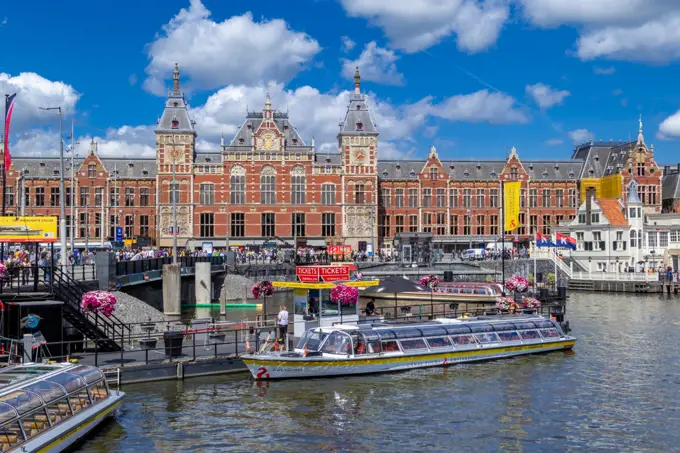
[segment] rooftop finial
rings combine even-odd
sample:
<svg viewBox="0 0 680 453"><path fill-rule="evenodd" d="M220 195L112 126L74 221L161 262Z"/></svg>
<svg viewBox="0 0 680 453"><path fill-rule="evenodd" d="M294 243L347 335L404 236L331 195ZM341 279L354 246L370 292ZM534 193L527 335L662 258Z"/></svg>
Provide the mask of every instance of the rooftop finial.
<svg viewBox="0 0 680 453"><path fill-rule="evenodd" d="M173 72L173 91L175 92L179 92L179 80L180 74L179 70L178 63L175 63L174 69Z"/></svg>
<svg viewBox="0 0 680 453"><path fill-rule="evenodd" d="M360 83L361 79L358 66L356 66L356 71L354 77L354 85L355 95L360 95Z"/></svg>
<svg viewBox="0 0 680 453"><path fill-rule="evenodd" d="M223 129L221 132L221 147L224 147L224 138Z"/></svg>
<svg viewBox="0 0 680 453"><path fill-rule="evenodd" d="M89 152L90 155L95 155L97 150L97 145L95 142L93 136L90 143Z"/></svg>
<svg viewBox="0 0 680 453"><path fill-rule="evenodd" d="M639 133L641 134L643 130L643 127L642 116L640 113L639 120Z"/></svg>
<svg viewBox="0 0 680 453"><path fill-rule="evenodd" d="M639 132L638 136L637 143L639 146L644 145L643 128L642 116L640 113L639 120Z"/></svg>

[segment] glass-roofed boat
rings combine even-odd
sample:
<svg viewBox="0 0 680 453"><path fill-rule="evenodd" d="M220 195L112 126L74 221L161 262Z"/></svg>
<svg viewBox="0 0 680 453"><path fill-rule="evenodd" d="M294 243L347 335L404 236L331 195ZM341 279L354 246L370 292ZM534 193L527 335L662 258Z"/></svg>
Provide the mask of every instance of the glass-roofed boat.
<svg viewBox="0 0 680 453"><path fill-rule="evenodd" d="M86 435L102 421L119 405L124 395L122 392L111 392L104 376L99 368L66 363L61 364L27 364L0 369L0 452L61 452Z"/></svg>
<svg viewBox="0 0 680 453"><path fill-rule="evenodd" d="M350 325L339 325L309 329L301 337L294 351L271 351L264 347L260 351L242 356L244 362L255 379L269 379L319 377L387 372L429 367L452 365L458 363L495 359L528 354L572 349L577 339L566 334L557 322L539 316L527 315L509 316L480 317L463 319L442 319L418 323L382 323Z"/></svg>

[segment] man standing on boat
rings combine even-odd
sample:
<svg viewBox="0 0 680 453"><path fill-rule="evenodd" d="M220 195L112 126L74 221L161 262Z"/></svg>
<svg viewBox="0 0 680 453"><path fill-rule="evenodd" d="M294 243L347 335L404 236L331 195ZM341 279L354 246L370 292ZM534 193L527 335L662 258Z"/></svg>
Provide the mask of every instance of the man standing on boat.
<svg viewBox="0 0 680 453"><path fill-rule="evenodd" d="M280 311L277 317L277 321L279 333L278 337L283 343L284 345L288 344L286 342L287 333L289 318L289 314L284 304L280 304Z"/></svg>

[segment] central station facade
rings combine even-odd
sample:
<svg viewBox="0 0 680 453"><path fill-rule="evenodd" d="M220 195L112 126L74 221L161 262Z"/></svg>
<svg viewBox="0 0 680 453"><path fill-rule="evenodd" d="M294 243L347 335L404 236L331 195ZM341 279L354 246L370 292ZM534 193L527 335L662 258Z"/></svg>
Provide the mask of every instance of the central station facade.
<svg viewBox="0 0 680 453"><path fill-rule="evenodd" d="M156 157L151 159L100 158L93 142L86 157L77 159L65 175L66 194L59 194L59 160L36 157L15 158L8 174L8 213L18 213L22 202L25 215L59 215L59 196L67 197L67 223L78 243L114 239L116 225L123 227L125 238L141 245L172 246L174 233L179 247L198 247L207 242L217 249L226 246L261 246L273 243L315 247L346 244L355 250L388 249L398 232L430 232L445 251L500 239L501 228L502 181L522 181L520 228L507 237L520 242L528 240L536 231L548 235L555 226L574 217L587 188L594 188L602 197L626 196L625 189L632 178L637 182L641 199L648 213L662 210L662 177L651 149L645 144L641 126L637 141L588 143L576 147L570 159L523 161L514 148L503 160L441 159L434 146L423 160L381 160L379 134L357 70L345 117L339 125L337 153L318 152L313 138L308 142L299 134L287 113L276 111L268 96L261 111L248 112L236 135L214 152L196 152L197 134L180 86L180 74L177 65L173 73L173 89L169 92L156 129Z"/></svg>

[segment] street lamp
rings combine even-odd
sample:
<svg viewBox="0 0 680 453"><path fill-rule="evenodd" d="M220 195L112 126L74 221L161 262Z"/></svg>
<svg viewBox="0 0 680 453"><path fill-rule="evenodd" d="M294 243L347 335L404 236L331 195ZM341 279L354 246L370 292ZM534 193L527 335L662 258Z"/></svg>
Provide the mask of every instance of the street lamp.
<svg viewBox="0 0 680 453"><path fill-rule="evenodd" d="M47 111L55 110L58 111L59 118L60 142L60 194L61 192L60 201L60 229L59 233L61 245L61 265L67 265L66 256L66 249L67 245L66 240L65 198L64 177L64 158L62 120L62 110L60 106L57 107L39 107L39 109Z"/></svg>
<svg viewBox="0 0 680 453"><path fill-rule="evenodd" d="M72 128L71 132L66 138L71 140L71 146L69 150L71 154L71 179L70 210L70 215L71 219L70 224L70 236L71 250L73 254L75 249L74 245L75 229L75 224L76 224L74 215L75 195L75 158L79 157L75 151L75 145L80 144L80 141L75 140L74 127L74 122L72 119Z"/></svg>
<svg viewBox="0 0 680 453"><path fill-rule="evenodd" d="M469 249L473 248L472 247L472 235L473 229L471 211L469 208L467 211L468 224L469 230Z"/></svg>

